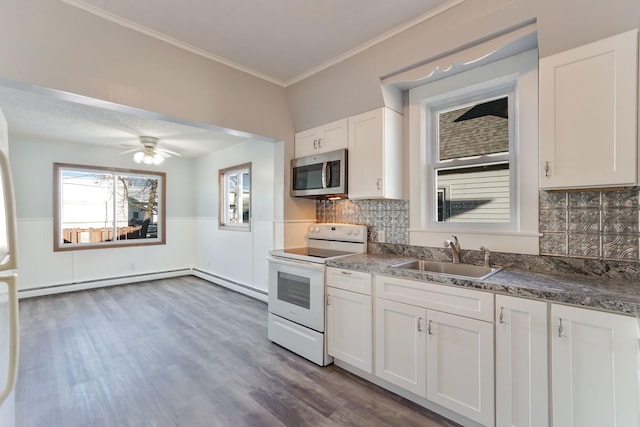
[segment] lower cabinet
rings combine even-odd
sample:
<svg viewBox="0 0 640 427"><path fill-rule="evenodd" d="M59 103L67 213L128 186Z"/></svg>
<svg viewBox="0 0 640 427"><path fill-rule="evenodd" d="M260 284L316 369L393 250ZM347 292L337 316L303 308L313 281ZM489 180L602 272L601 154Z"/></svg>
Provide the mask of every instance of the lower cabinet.
<svg viewBox="0 0 640 427"><path fill-rule="evenodd" d="M375 375L386 381L487 426L494 426L494 362L493 358L494 332L492 323L450 314L376 297L375 346Z"/></svg>
<svg viewBox="0 0 640 427"><path fill-rule="evenodd" d="M548 399L549 395L548 381L547 318L547 303L500 295L496 295L495 357L496 373L496 426L501 427L511 426L520 427L543 427L549 425Z"/></svg>
<svg viewBox="0 0 640 427"><path fill-rule="evenodd" d="M640 398L638 382L639 371L638 360L638 326L636 318L578 308L551 304L551 340L553 425L567 427L592 427L606 426L613 427L640 426Z"/></svg>
<svg viewBox="0 0 640 427"><path fill-rule="evenodd" d="M442 406L487 426L494 426L494 324L436 311L428 311L426 331L427 335L427 399Z"/></svg>
<svg viewBox="0 0 640 427"><path fill-rule="evenodd" d="M372 296L331 287L327 287L327 308L326 312L327 348L328 354L368 373L373 373L372 336L373 332L372 323Z"/></svg>
<svg viewBox="0 0 640 427"><path fill-rule="evenodd" d="M372 300L372 275L369 273L329 267L326 271L327 300L326 305L326 333L327 353L337 359L343 361L369 374L373 374L373 354L372 339L373 335Z"/></svg>
<svg viewBox="0 0 640 427"><path fill-rule="evenodd" d="M422 397L426 397L426 338L425 334L427 310L423 308L384 299L376 298L375 333L375 375L380 378Z"/></svg>

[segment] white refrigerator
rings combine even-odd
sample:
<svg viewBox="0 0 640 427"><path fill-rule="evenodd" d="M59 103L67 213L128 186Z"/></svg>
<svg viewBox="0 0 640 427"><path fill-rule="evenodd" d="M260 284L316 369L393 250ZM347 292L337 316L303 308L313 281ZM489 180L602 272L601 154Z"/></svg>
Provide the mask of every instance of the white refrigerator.
<svg viewBox="0 0 640 427"><path fill-rule="evenodd" d="M7 122L0 109L0 427L15 427L15 399L14 390L17 374L19 341L18 318L17 275L17 230L13 187L8 156L8 141Z"/></svg>

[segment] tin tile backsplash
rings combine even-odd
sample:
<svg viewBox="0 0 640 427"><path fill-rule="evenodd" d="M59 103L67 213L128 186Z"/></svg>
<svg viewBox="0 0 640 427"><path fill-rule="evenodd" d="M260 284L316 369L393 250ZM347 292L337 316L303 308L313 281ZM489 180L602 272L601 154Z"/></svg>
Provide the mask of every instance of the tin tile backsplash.
<svg viewBox="0 0 640 427"><path fill-rule="evenodd" d="M318 200L316 204L317 221L323 223L331 222L368 225L368 240L375 242L385 242L399 244L409 244L409 202L401 200Z"/></svg>
<svg viewBox="0 0 640 427"><path fill-rule="evenodd" d="M640 262L640 189L622 189L618 190L555 192L540 191L539 231L542 235L540 239L540 255L549 255L593 259L632 261ZM316 206L317 222L335 222L368 225L369 242L382 242L405 245L409 245L409 201L397 200L318 200Z"/></svg>
<svg viewBox="0 0 640 427"><path fill-rule="evenodd" d="M539 230L543 235L540 240L540 254L588 258L619 260L639 260L640 246L640 210L639 203L640 189L624 189L620 190L568 192L540 192L540 203Z"/></svg>

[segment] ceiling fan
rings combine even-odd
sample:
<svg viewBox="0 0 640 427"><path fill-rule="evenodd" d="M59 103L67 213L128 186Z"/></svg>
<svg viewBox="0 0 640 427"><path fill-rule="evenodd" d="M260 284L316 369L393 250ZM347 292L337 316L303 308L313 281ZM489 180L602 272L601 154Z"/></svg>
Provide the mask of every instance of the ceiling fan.
<svg viewBox="0 0 640 427"><path fill-rule="evenodd" d="M161 164L165 159L174 156L180 156L180 154L178 153L164 148L158 147L158 138L149 136L140 136L139 141L142 146L121 152L121 155L130 153L134 153L133 158L136 163L152 164L157 165Z"/></svg>

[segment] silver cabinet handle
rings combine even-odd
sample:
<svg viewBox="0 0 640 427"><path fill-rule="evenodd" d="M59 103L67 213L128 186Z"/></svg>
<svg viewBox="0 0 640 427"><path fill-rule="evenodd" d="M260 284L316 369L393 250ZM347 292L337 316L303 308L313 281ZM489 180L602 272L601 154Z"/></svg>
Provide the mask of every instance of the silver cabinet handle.
<svg viewBox="0 0 640 427"><path fill-rule="evenodd" d="M381 188L381 179L377 179L377 183L376 185L378 190L382 189Z"/></svg>
<svg viewBox="0 0 640 427"><path fill-rule="evenodd" d="M420 333L422 330L421 326L421 322L422 318L420 316L417 320L417 329Z"/></svg>
<svg viewBox="0 0 640 427"><path fill-rule="evenodd" d="M431 323L432 325L432 320L429 320L428 322L428 326L427 331L430 336L432 333L432 328Z"/></svg>
<svg viewBox="0 0 640 427"><path fill-rule="evenodd" d="M545 169L544 167L545 173L545 177L549 177L550 175L550 168L549 163L547 160L545 163Z"/></svg>
<svg viewBox="0 0 640 427"><path fill-rule="evenodd" d="M314 149L317 149L318 147L317 142L319 141L316 139L314 139L313 144Z"/></svg>
<svg viewBox="0 0 640 427"><path fill-rule="evenodd" d="M344 271L345 270L341 271L341 274L346 275L352 275L352 272Z"/></svg>
<svg viewBox="0 0 640 427"><path fill-rule="evenodd" d="M562 338L562 334L564 329L562 324L562 320L563 319L559 318L558 333L558 337Z"/></svg>
<svg viewBox="0 0 640 427"><path fill-rule="evenodd" d="M500 310L499 319L499 323L502 324L504 323L504 312L503 314L504 307L501 307Z"/></svg>
<svg viewBox="0 0 640 427"><path fill-rule="evenodd" d="M327 306L331 305L330 295L327 295L326 300L326 304Z"/></svg>
<svg viewBox="0 0 640 427"><path fill-rule="evenodd" d="M321 148L322 146L322 138L319 138L318 141L318 148Z"/></svg>

